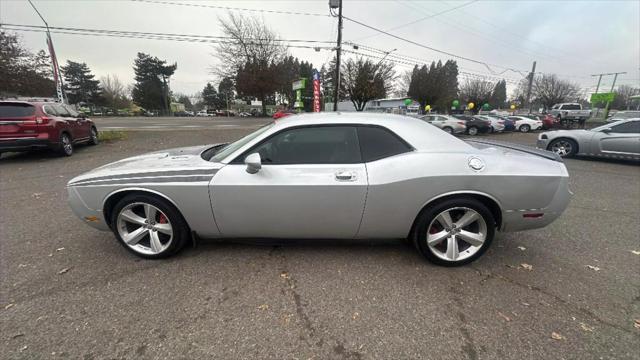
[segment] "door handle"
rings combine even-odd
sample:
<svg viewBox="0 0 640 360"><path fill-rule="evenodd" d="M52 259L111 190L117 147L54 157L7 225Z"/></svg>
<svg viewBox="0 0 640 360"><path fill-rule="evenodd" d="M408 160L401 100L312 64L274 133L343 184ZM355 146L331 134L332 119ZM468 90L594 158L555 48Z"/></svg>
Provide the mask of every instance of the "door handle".
<svg viewBox="0 0 640 360"><path fill-rule="evenodd" d="M339 171L335 173L335 179L339 181L355 181L356 179L356 177L354 173L347 171Z"/></svg>

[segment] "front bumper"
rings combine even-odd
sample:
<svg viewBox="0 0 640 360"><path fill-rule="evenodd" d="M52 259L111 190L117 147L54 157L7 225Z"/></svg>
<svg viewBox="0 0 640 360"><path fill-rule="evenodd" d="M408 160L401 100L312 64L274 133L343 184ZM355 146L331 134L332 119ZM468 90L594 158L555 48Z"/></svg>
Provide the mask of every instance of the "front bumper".
<svg viewBox="0 0 640 360"><path fill-rule="evenodd" d="M105 220L102 210L89 208L83 200L74 186L67 186L68 198L68 202L75 215L79 217L85 223L99 230L106 231L111 231Z"/></svg>
<svg viewBox="0 0 640 360"><path fill-rule="evenodd" d="M536 143L536 148L544 150L546 150L548 146L549 140L547 139L538 139Z"/></svg>

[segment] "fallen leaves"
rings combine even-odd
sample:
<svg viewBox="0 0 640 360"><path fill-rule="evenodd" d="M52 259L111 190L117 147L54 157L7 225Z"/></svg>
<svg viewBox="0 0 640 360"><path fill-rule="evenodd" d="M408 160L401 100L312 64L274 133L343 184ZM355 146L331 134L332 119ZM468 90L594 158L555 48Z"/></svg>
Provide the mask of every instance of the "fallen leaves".
<svg viewBox="0 0 640 360"><path fill-rule="evenodd" d="M589 332L593 332L594 328L590 326L587 325L587 324L580 322L580 327L581 325L582 330Z"/></svg>
<svg viewBox="0 0 640 360"><path fill-rule="evenodd" d="M498 312L498 313L505 321L510 322L511 320L512 319L501 312Z"/></svg>
<svg viewBox="0 0 640 360"><path fill-rule="evenodd" d="M267 310L269 309L269 305L267 304L262 304L258 306L258 309L261 310Z"/></svg>
<svg viewBox="0 0 640 360"><path fill-rule="evenodd" d="M521 266L519 267L521 267L526 270L531 271L533 270L533 266L529 264L523 263L519 265Z"/></svg>
<svg viewBox="0 0 640 360"><path fill-rule="evenodd" d="M36 199L40 199L40 197L45 193L32 193L31 196L32 197Z"/></svg>
<svg viewBox="0 0 640 360"><path fill-rule="evenodd" d="M634 322L634 327L638 329L640 329L640 319L635 319Z"/></svg>
<svg viewBox="0 0 640 360"><path fill-rule="evenodd" d="M554 332L551 333L551 338L555 340L566 340L566 338L562 335L558 333Z"/></svg>
<svg viewBox="0 0 640 360"><path fill-rule="evenodd" d="M360 316L359 312L354 312L353 316L352 314L352 319L355 320Z"/></svg>
<svg viewBox="0 0 640 360"><path fill-rule="evenodd" d="M71 268L72 267L70 267L66 268L64 268L57 273L60 275L67 273Z"/></svg>
<svg viewBox="0 0 640 360"><path fill-rule="evenodd" d="M281 278L286 279L290 279L290 277L289 275L286 271L282 271L280 275Z"/></svg>
<svg viewBox="0 0 640 360"><path fill-rule="evenodd" d="M14 306L16 304L12 303L7 304L4 308L6 310Z"/></svg>
<svg viewBox="0 0 640 360"><path fill-rule="evenodd" d="M601 269L599 267L590 265L586 265L587 268L595 271L600 271Z"/></svg>

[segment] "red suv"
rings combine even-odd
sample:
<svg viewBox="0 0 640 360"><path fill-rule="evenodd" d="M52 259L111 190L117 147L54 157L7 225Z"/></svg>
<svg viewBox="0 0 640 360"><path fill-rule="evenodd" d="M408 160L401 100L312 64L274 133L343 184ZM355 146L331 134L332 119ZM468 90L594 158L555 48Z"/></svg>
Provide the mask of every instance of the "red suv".
<svg viewBox="0 0 640 360"><path fill-rule="evenodd" d="M80 143L98 144L98 133L93 121L66 105L54 102L24 101L0 101L0 153L4 152L25 151L36 149L48 148L56 151L64 156L72 156L74 145Z"/></svg>

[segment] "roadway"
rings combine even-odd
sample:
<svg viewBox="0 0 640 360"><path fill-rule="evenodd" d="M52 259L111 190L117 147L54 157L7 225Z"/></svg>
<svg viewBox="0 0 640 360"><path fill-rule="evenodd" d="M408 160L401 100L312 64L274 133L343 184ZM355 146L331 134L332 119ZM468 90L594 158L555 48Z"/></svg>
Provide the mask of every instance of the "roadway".
<svg viewBox="0 0 640 360"><path fill-rule="evenodd" d="M92 119L96 124L99 130L153 130L151 131L174 130L223 129L245 129L254 128L263 124L268 123L272 119L265 117L97 117Z"/></svg>

